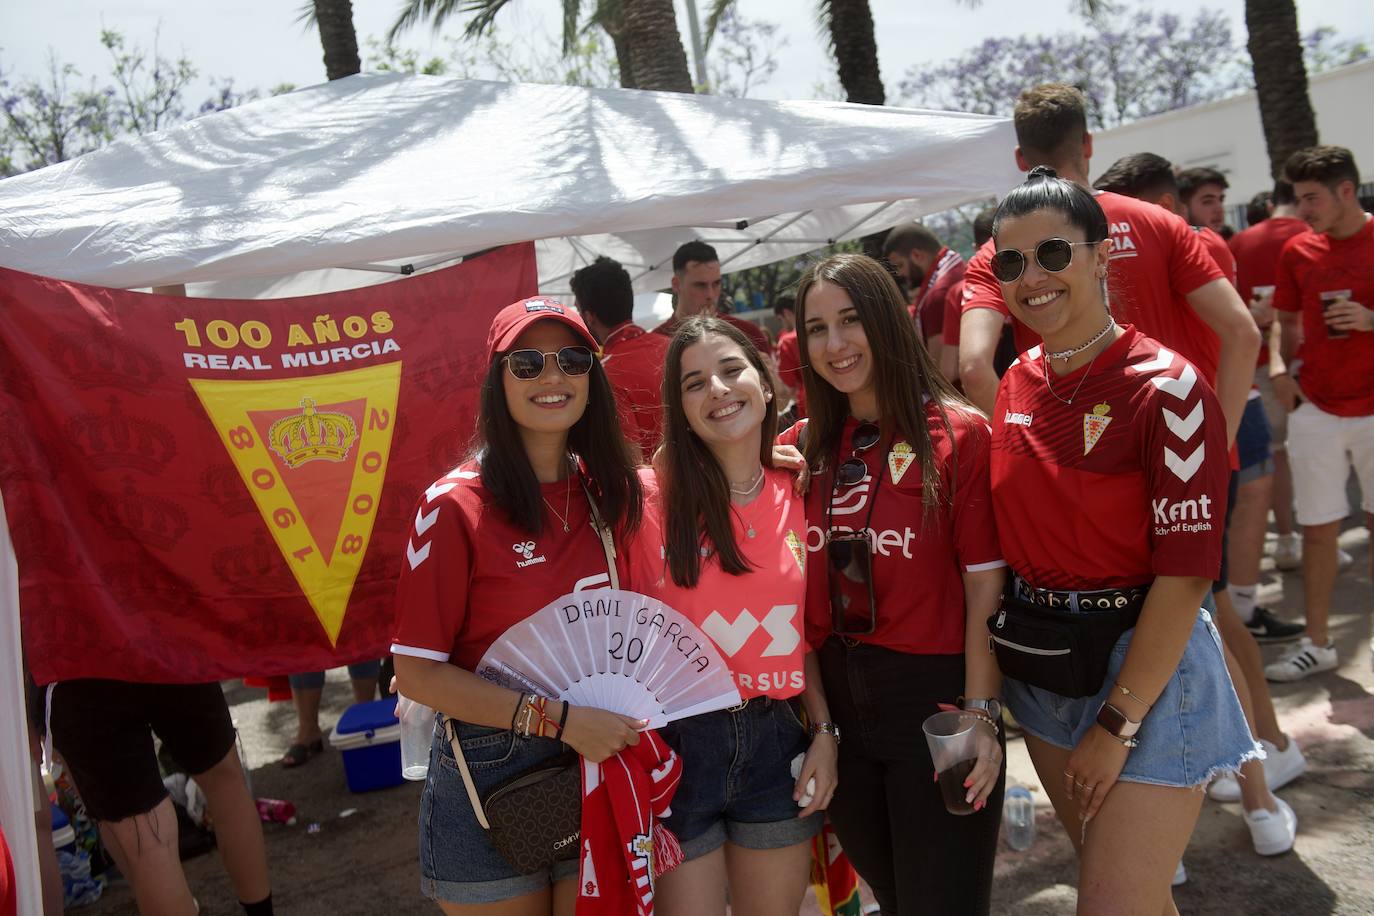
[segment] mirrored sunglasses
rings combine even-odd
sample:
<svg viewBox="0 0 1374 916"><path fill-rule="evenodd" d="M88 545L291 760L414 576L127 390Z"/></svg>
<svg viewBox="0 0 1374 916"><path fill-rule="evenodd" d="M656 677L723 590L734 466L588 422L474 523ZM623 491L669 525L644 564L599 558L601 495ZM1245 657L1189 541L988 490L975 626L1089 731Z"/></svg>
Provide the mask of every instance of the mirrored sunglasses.
<svg viewBox="0 0 1374 916"><path fill-rule="evenodd" d="M574 377L589 374L596 356L586 346L565 346L554 352L542 352L536 349L522 349L511 351L503 359L512 376L520 380L532 380L540 378L545 370L547 357L554 357L561 372L567 376Z"/></svg>
<svg viewBox="0 0 1374 916"><path fill-rule="evenodd" d="M1057 273L1066 269L1072 262L1074 246L1083 245L1097 245L1099 242L1073 242L1060 238L1050 238L1039 243L1033 250L1036 261L1043 270L1052 273ZM1011 283L1021 277L1027 264L1024 251L1009 248L996 251L991 260L991 269L998 280L1004 283Z"/></svg>
<svg viewBox="0 0 1374 916"><path fill-rule="evenodd" d="M874 423L864 423L856 428L851 441L853 451L850 457L836 468L835 486L854 486L864 479L868 473L867 465L859 455L876 445L880 437L880 428Z"/></svg>

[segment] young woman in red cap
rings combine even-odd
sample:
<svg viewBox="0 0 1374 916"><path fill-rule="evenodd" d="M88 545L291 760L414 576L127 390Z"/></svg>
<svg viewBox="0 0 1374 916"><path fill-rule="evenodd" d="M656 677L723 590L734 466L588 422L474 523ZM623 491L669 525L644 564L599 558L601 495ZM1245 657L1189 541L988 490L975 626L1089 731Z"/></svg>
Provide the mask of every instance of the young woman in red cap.
<svg viewBox="0 0 1374 916"><path fill-rule="evenodd" d="M781 467L773 449L779 413L773 378L750 338L719 318L695 316L681 322L667 350L663 387L664 437L654 475L646 471L647 504L644 530L629 545L636 588L660 599L695 622L713 640L732 671L743 702L736 706L675 721L660 732L683 758L683 773L665 822L679 840L685 862L661 878L656 888L657 911L664 916L724 916L727 910L737 916L788 916L799 911L808 883L811 839L820 831L835 782L839 735L830 718L814 660L802 636L806 577L804 500L794 492L794 472ZM811 725L804 729L797 713L803 706Z"/></svg>
<svg viewBox="0 0 1374 916"><path fill-rule="evenodd" d="M393 652L399 692L440 711L421 807L420 851L423 892L449 913L569 914L574 910L576 858L534 875L518 874L493 846L475 814L442 723L451 718L478 795L562 753L565 745L597 763L638 742L644 722L602 710L548 701L538 717L513 727L513 717L533 699L478 677L473 670L487 648L511 626L569 591L609 585L608 558L592 519L592 499L606 525L620 537L634 531L641 518L642 498L634 454L621 433L612 391L597 358L595 342L576 312L550 300L534 297L504 308L494 319L487 341L489 366L481 390L476 447L469 457L426 489L410 533L398 591Z"/></svg>

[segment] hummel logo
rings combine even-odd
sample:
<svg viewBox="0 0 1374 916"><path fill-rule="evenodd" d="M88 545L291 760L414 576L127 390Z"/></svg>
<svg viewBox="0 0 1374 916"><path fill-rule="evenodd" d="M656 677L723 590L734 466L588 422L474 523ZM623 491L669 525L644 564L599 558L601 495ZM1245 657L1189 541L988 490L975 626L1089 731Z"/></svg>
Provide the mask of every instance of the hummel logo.
<svg viewBox="0 0 1374 916"><path fill-rule="evenodd" d="M518 560L516 564L518 568L522 568L532 565L546 562L545 556L535 556L535 552L537 547L534 541L525 541L523 542L518 542L512 545L513 551L522 556L524 560Z"/></svg>
<svg viewBox="0 0 1374 916"><path fill-rule="evenodd" d="M1028 428L1030 427L1033 419L1033 413L1013 412L1008 410L1005 414L1004 423L1019 425Z"/></svg>

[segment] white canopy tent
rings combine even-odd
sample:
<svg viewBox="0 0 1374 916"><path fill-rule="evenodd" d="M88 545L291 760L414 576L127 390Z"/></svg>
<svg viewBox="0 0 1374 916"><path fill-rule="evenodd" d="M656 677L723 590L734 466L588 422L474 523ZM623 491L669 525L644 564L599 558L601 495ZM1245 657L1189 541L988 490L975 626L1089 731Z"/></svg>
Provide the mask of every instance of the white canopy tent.
<svg viewBox="0 0 1374 916"><path fill-rule="evenodd" d="M0 181L0 265L97 285L132 288L188 282L193 294L248 298L274 297L366 286L498 245L536 239L541 289L565 293L571 272L603 253L626 264L640 292L668 286L671 253L684 241L700 237L717 247L726 271L764 264L1000 192L1018 182L1009 121L984 116L821 102L773 102L705 96L369 74L323 84L204 117L157 134L126 140L73 161Z"/></svg>
<svg viewBox="0 0 1374 916"><path fill-rule="evenodd" d="M540 285L547 294L565 293L573 270L604 253L625 263L641 293L668 286L671 254L683 242L698 237L715 245L726 271L766 264L1003 191L1017 182L1010 122L983 116L820 102L785 102L376 74L356 76L216 113L153 135L122 141L75 160L0 181L0 265L41 275L111 287L136 288L186 283L191 294L235 298L271 298L359 287L450 264L465 255L508 243L536 240ZM36 876L27 765L14 728L0 756L0 809L32 907ZM0 508L0 622L10 675L0 687L1 719L18 727L23 715L17 660L18 606L14 557Z"/></svg>

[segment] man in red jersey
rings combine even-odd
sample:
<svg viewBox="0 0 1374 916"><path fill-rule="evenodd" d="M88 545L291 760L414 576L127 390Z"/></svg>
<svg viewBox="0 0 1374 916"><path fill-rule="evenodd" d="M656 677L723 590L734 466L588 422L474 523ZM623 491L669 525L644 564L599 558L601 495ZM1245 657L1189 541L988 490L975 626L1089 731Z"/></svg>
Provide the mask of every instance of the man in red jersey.
<svg viewBox="0 0 1374 916"><path fill-rule="evenodd" d="M1286 447L1287 412L1277 399L1272 378L1288 373L1280 357L1279 326L1275 321L1272 304L1279 254L1285 242L1293 236L1309 231L1306 222L1299 218L1292 184L1281 179L1275 183L1266 216L1232 238L1229 244L1237 263L1237 286L1266 338L1266 345L1262 349L1256 374L1256 382L1271 426L1274 469L1271 501L1278 537L1273 559L1280 570L1295 570L1301 565L1301 541L1294 522L1292 480ZM1243 613L1245 603L1254 599L1244 594L1232 594L1238 610Z"/></svg>
<svg viewBox="0 0 1374 916"><path fill-rule="evenodd" d="M958 384L959 369L958 362L960 325L965 287L965 282L962 273L959 279L944 297L944 317L942 323L942 343L939 359L940 370L949 380ZM974 250L981 248L991 237L995 207L988 207L979 212L972 224ZM1006 354L1005 360L999 361L999 373L1016 356L1010 320L1004 325L1003 344L999 352Z"/></svg>
<svg viewBox="0 0 1374 916"><path fill-rule="evenodd" d="M1184 221L1156 206L1105 191L1096 197L1108 217L1113 245L1109 283L1112 304L1117 317L1185 356L1213 384L1226 416L1229 439L1234 439L1249 391L1260 340L1258 332L1242 300ZM1086 128L1085 102L1080 90L1063 84L1044 84L1023 92L1015 107L1014 122L1018 140L1015 159L1023 171L1045 164L1062 176L1087 188L1092 139ZM997 384L994 357L1006 310L1000 289L990 269L991 245L985 245L968 264L960 339L960 377L967 395L984 411L992 410ZM1024 350L1035 343L1035 336L1018 328L1017 347Z"/></svg>
<svg viewBox="0 0 1374 916"><path fill-rule="evenodd" d="M674 313L670 320L653 329L653 333L671 337L683 319L697 314L714 315L735 326L747 335L761 353L769 356L772 352L772 346L766 334L755 323L718 312L722 291L721 269L718 254L710 244L695 240L678 247L673 256L673 277L671 286L674 297Z"/></svg>
<svg viewBox="0 0 1374 916"><path fill-rule="evenodd" d="M795 297L789 294L781 294L774 300L773 309L783 328L778 336L775 353L779 378L782 385L791 392L793 400L792 407L780 414L780 428L784 428L806 416L806 395L800 359L800 347L795 325Z"/></svg>
<svg viewBox="0 0 1374 916"><path fill-rule="evenodd" d="M1271 680L1293 681L1337 666L1337 655L1328 633L1329 604L1338 566L1337 533L1349 510L1346 484L1352 465L1360 481L1367 524L1374 529L1374 308L1374 222L1358 201L1359 174L1350 150L1335 146L1317 146L1295 152L1284 165L1284 177L1293 184L1300 214L1314 231L1289 238L1280 253L1274 302L1282 328L1281 354L1292 375L1275 379L1279 396L1290 409L1288 447L1292 462L1298 521L1303 527L1303 570L1308 635L1265 671Z"/></svg>
<svg viewBox="0 0 1374 916"><path fill-rule="evenodd" d="M963 278L966 265L962 256L945 246L933 232L919 223L908 223L892 228L884 241L884 257L906 283L912 294L912 316L932 357L939 363L943 346L945 302L951 288ZM915 279L919 276L923 278L918 285Z"/></svg>
<svg viewBox="0 0 1374 916"><path fill-rule="evenodd" d="M669 340L665 337L649 333L632 322L633 292L629 274L617 261L603 256L575 273L571 280L576 306L602 351L602 365L613 387L625 437L638 446L646 460L658 445L662 413L662 371Z"/></svg>
<svg viewBox="0 0 1374 916"><path fill-rule="evenodd" d="M1179 171L1176 176L1179 193L1179 201L1182 205L1182 214L1192 226L1204 227L1219 235L1225 225L1225 197L1229 184L1223 174L1214 168L1198 167Z"/></svg>
<svg viewBox="0 0 1374 916"><path fill-rule="evenodd" d="M1228 650L1226 657L1236 689L1249 701L1243 705L1255 735L1264 742L1268 757L1262 762L1266 782L1271 790L1285 785L1305 771L1306 762L1298 746L1280 728L1265 678L1259 642L1295 641L1303 632L1303 624L1281 620L1255 601L1270 501L1273 472L1271 434L1258 389L1251 389L1236 437L1237 467L1231 474L1225 515L1221 575L1214 582L1215 618ZM1095 187L1148 201L1174 213L1180 209L1179 183L1170 161L1152 153L1137 153L1119 159L1095 183ZM1241 786L1230 776L1215 781L1208 793L1220 802L1240 800L1251 810L1269 801L1247 784L1248 797L1242 798ZM1208 227L1194 227L1210 253L1234 283L1235 262L1225 242ZM1235 602L1237 592L1249 601Z"/></svg>

